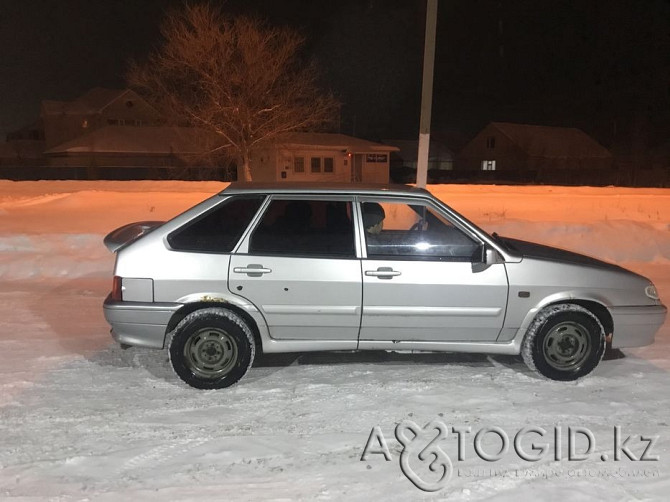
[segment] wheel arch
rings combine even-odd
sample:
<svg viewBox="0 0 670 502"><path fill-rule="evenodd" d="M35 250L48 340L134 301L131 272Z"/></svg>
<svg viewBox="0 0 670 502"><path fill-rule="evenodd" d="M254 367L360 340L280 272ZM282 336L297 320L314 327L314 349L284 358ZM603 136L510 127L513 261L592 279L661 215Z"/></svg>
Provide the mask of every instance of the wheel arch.
<svg viewBox="0 0 670 502"><path fill-rule="evenodd" d="M521 326L517 331L514 339L520 346L534 320L547 308L555 305L570 304L578 305L592 313L599 321L602 325L609 345L614 329L614 322L611 314L604 302L591 298L560 295L560 297L556 296L547 298L527 313Z"/></svg>
<svg viewBox="0 0 670 502"><path fill-rule="evenodd" d="M196 302L191 302L184 305L173 314L168 323L165 333L166 339L164 342L164 347L169 335L185 317L195 311L207 308L220 308L228 310L235 313L246 322L254 337L256 344L256 352L262 354L263 347L259 328L256 322L250 314L240 307L231 303L223 301L200 301Z"/></svg>
<svg viewBox="0 0 670 502"><path fill-rule="evenodd" d="M568 301L556 302L558 303L579 305L588 310L596 316L602 325L605 332L605 336L608 337L612 335L614 328L614 324L612 316L606 306L596 301L590 300L573 299Z"/></svg>

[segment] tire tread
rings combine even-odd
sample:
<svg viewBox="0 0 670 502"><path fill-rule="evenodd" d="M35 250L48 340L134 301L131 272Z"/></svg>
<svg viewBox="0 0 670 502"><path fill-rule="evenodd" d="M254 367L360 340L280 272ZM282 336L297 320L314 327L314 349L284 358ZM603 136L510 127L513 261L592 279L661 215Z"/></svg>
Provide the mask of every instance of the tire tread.
<svg viewBox="0 0 670 502"><path fill-rule="evenodd" d="M587 309L577 304L559 304L546 307L539 312L530 325L523 340L521 350L521 355L524 362L532 371L545 378L552 379L552 378L542 373L537 367L534 356L533 351L535 340L542 327L553 317L562 313L580 313L588 316L596 323L600 330L600 354L598 360L594 366L587 371L581 374L576 378L581 378L589 374L595 369L602 359L604 355L606 346L605 331L600 321L597 316Z"/></svg>
<svg viewBox="0 0 670 502"><path fill-rule="evenodd" d="M243 372L236 381L226 386L234 385L246 375L253 364L256 350L256 344L255 339L251 330L246 323L240 316L228 309L220 307L207 307L209 308L200 309L190 313L180 321L173 331L169 332L169 341L167 345L169 362L173 372L180 380L185 381L177 372L172 357L172 346L178 333L196 319L206 318L208 316L213 316L217 318L224 318L238 326L245 335L250 347L250 354L249 361ZM189 382L184 382L188 384L192 386ZM214 389L218 387L210 387Z"/></svg>

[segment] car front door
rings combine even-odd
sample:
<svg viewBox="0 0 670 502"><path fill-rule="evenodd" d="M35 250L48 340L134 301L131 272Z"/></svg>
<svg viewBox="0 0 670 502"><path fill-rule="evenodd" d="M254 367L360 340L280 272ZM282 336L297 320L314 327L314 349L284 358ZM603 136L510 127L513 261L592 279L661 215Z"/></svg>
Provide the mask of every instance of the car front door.
<svg viewBox="0 0 670 502"><path fill-rule="evenodd" d="M243 241L238 252L232 256L229 271L229 287L232 292L245 298L257 306L266 320L272 338L285 340L349 340L356 344L360 326L362 295L360 260L356 256L353 210L352 200L340 197L275 196L270 201L254 229Z"/></svg>
<svg viewBox="0 0 670 502"><path fill-rule="evenodd" d="M427 201L405 200L362 199L361 204L365 253L362 263L363 275L363 311L360 340L385 341L495 341L503 325L508 291L508 282L504 264L500 263L487 265L483 263L484 244L472 235L452 223L447 216Z"/></svg>

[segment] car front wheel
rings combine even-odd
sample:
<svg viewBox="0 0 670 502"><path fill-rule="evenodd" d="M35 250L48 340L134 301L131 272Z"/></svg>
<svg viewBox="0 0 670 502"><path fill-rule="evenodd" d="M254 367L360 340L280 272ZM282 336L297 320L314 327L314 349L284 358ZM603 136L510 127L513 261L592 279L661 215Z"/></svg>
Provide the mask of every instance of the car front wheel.
<svg viewBox="0 0 670 502"><path fill-rule="evenodd" d="M228 387L241 379L252 365L255 353L255 343L252 333L245 321L233 312L222 308L206 308L194 312L186 316L175 328L169 347L170 361L175 372L184 382L193 387L201 389L216 389Z"/></svg>
<svg viewBox="0 0 670 502"><path fill-rule="evenodd" d="M595 315L585 308L574 304L562 304L548 307L542 310L531 324L522 344L521 354L526 364L533 370L550 379L564 381L575 380L588 374L598 365L605 351L606 339L603 326Z"/></svg>

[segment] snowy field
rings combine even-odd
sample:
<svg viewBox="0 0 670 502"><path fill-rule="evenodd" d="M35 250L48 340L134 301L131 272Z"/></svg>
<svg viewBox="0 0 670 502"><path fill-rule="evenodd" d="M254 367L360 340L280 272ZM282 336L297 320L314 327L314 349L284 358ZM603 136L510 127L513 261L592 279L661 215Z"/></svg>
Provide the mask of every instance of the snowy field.
<svg viewBox="0 0 670 502"><path fill-rule="evenodd" d="M0 500L392 500L544 500L666 500L670 489L670 324L666 322L653 346L610 353L592 375L578 382L560 383L539 379L514 357L448 354L326 353L265 356L238 385L224 391L195 391L173 376L162 351L117 348L110 339L100 306L111 285L114 257L101 245L104 234L129 221L168 219L225 186L219 183L152 182L0 182ZM430 186L441 199L489 231L566 248L621 264L653 279L667 305L670 301L670 189L459 186ZM442 490L428 494L416 488L400 470L400 445L394 436L395 425L407 419L423 425L436 419L453 428L471 428L464 438L463 460L458 459L457 435L451 433L443 443L454 469L451 478ZM509 451L498 461L487 462L475 455L473 435L498 426L510 439ZM524 461L514 452L513 436L524 427L540 427L550 432L543 439L527 434L526 451L531 441L552 445L537 462ZM596 443L587 460L568 460L568 427L589 429ZM375 453L360 459L374 426L385 436L393 460ZM614 460L614 427L619 425L631 456L658 460ZM502 443L495 433L484 434L483 450L497 454ZM562 432L560 460L554 460L554 431L558 427ZM422 478L432 475L416 458L412 466ZM577 452L586 451L585 434L577 434ZM656 438L647 454L640 436Z"/></svg>

